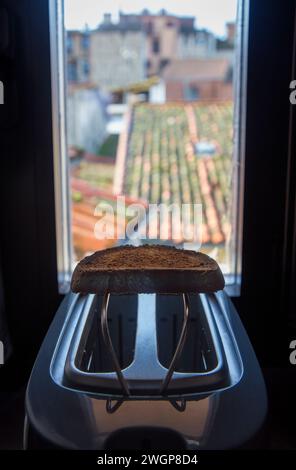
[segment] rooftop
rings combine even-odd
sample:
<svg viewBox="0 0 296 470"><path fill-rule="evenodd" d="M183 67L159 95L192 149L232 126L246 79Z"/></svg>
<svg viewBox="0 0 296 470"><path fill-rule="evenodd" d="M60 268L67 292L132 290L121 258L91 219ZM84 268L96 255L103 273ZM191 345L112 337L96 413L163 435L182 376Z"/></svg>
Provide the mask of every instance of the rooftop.
<svg viewBox="0 0 296 470"><path fill-rule="evenodd" d="M140 104L133 107L125 133L121 136L122 140L117 157L116 169L122 180L117 182L116 192L151 203L182 203L201 203L203 207L203 244L217 245L225 242L230 236L230 209L229 205L232 155L232 103L212 103L205 104L189 103L158 105ZM197 156L196 147L198 141L215 144L216 152Z"/></svg>

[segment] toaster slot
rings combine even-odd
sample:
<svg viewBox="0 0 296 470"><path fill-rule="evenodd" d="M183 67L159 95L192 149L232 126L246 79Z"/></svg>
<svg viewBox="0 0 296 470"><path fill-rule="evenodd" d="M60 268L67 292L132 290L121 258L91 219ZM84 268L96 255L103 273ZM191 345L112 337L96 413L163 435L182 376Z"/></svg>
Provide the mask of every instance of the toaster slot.
<svg viewBox="0 0 296 470"><path fill-rule="evenodd" d="M137 295L112 295L110 301L108 319L108 325L114 348L119 361L121 369L127 368L132 363L134 354L137 322ZM79 368L85 372L108 372L113 370L112 360L104 342L100 322L100 301L94 302L88 334L83 349L83 353L80 360Z"/></svg>
<svg viewBox="0 0 296 470"><path fill-rule="evenodd" d="M210 331L204 317L203 307L198 295L190 295L190 313L187 330L186 340L181 354L175 368L175 372L195 372L202 373L210 370L216 367L217 363L217 358ZM176 295L158 295L156 307L157 311L157 323L158 353L159 361L164 367L168 368L172 357L176 348L183 322L182 308L182 296Z"/></svg>

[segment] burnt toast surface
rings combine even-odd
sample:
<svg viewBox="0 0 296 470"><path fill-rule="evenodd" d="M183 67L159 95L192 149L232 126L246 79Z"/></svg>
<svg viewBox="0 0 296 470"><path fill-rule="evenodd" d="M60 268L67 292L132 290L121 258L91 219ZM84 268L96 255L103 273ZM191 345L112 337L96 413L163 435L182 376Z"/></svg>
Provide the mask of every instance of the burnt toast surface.
<svg viewBox="0 0 296 470"><path fill-rule="evenodd" d="M80 261L76 267L72 276L71 287L73 292L102 294L106 292L121 293L186 293L195 292L199 293L214 292L224 288L224 279L218 264L211 258L203 253L161 245L143 245L138 247L126 245L98 251Z"/></svg>

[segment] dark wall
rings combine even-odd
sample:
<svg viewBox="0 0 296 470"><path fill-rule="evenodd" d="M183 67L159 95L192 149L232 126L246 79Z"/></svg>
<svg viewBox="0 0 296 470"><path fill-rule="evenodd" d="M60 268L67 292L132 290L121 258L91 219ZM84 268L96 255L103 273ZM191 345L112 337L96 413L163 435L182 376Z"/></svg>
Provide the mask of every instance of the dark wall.
<svg viewBox="0 0 296 470"><path fill-rule="evenodd" d="M5 102L0 108L0 180L1 226L0 232L1 264L5 297L5 310L14 352L12 357L0 371L0 379L5 373L19 381L26 377L32 365L33 359L57 307L59 300L57 285L53 173L53 159L51 117L50 50L48 4L47 0L0 0L0 7L6 8L8 19L8 36L3 34L3 26L7 26L5 11L1 10L2 28L0 54L0 80L4 81ZM5 384L2 380L2 386L10 387L10 380Z"/></svg>
<svg viewBox="0 0 296 470"><path fill-rule="evenodd" d="M295 183L295 172L292 178L289 160L295 160L295 153L291 152L291 133L296 132L291 125L291 105L289 101L289 84L293 78L293 62L295 58L293 48L295 29L295 0L288 0L284 2L264 0L250 0L250 9L248 67L245 177L244 212L242 285L241 298L237 299L236 303L261 363L266 366L289 365L289 344L294 334L294 328L289 322L289 308L281 301L289 295L289 285L291 278L285 263L291 259L291 249L285 250L287 214L287 195L290 190L287 183L290 178Z"/></svg>

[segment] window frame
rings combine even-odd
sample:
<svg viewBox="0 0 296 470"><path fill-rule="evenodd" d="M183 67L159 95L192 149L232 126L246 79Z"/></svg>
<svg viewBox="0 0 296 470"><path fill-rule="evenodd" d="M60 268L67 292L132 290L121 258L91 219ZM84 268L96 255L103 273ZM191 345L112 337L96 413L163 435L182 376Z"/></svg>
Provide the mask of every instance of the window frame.
<svg viewBox="0 0 296 470"><path fill-rule="evenodd" d="M65 125L66 116L65 93L65 51L64 47L65 41L65 33L60 26L64 19L63 8L63 0L55 0L50 3L51 31L54 41L51 50L53 69L52 73L53 93L53 122L55 149L55 184L57 195L56 199L57 227L57 251L60 291L65 294L69 286L72 270L71 260L72 254L72 244L71 231L66 226L64 221L68 221L69 227L71 222L70 197L70 189L65 190L63 187L67 178L69 182L69 171L67 158L65 158L66 149L65 144L66 140ZM239 52L237 59L237 67L238 73L236 79L235 102L239 101L240 105L237 110L236 125L238 130L234 147L235 159L233 179L235 183L233 190L233 198L237 203L234 210L233 239L232 243L235 254L234 273L225 275L227 293L232 296L240 296L241 273L242 228L243 194L241 185L243 184L244 137L242 133L245 129L244 120L241 116L246 104L246 94L242 92L246 85L246 56L245 52L247 47L248 33L248 18L249 0L238 0L239 39L237 48ZM57 67L63 67L62 73L58 73ZM59 136L58 126L62 128L61 135ZM240 217L237 217L237 210Z"/></svg>
<svg viewBox="0 0 296 470"><path fill-rule="evenodd" d="M283 364L288 367L288 353L289 343L296 331L289 319L289 307L283 299L287 299L291 288L292 273L287 270L287 265L293 266L293 243L288 248L285 239L294 237L291 227L295 226L295 211L293 218L290 212L290 227L288 228L287 202L290 198L295 201L294 185L287 185L288 181L293 181L291 174L291 162L295 163L295 130L292 125L292 115L296 113L289 101L289 87L295 68L295 49L296 13L295 0L286 0L285 7L279 2L275 2L250 0L248 41L247 86L244 179L244 198L242 246L241 295L233 300L247 329L250 339L263 366L274 367ZM276 36L277 47L273 47ZM294 273L295 271L295 250L294 252Z"/></svg>
<svg viewBox="0 0 296 470"><path fill-rule="evenodd" d="M238 50L240 51L238 76L240 99L235 101L240 104L235 111L237 115L236 124L240 130L235 143L235 152L239 157L234 164L237 174L235 190L236 209L238 216L235 222L237 234L235 249L236 253L236 264L235 277L226 276L228 283L226 291L234 301L237 308L263 361L269 361L266 356L269 349L262 339L265 332L265 317L275 310L275 305L283 309L280 305L280 298L285 297L277 286L282 283L278 275L270 282L262 267L257 268L255 260L260 259L262 247L273 256L264 255L266 271L270 273L280 273L284 276L283 269L284 257L289 255L283 253L286 197L286 186L288 157L283 159L283 166L279 176L279 190L280 204L275 195L272 186L266 179L266 167L270 176L278 175L275 149L286 157L288 154L290 111L288 100L288 86L292 77L290 64L295 26L293 17L295 5L294 0L287 0L287 6L284 10L278 5L272 5L266 0L262 0L259 5L253 0L241 0L238 23L242 45ZM278 86L274 90L271 82L262 80L266 71L272 71ZM273 313L271 332L275 338L277 334L276 315ZM267 236L254 237L254 227L256 223ZM279 45L276 49L271 47L271 40L278 26L277 39ZM269 141L273 132L281 137L274 147ZM274 72L276 61L283 64L282 70ZM262 192L262 181L266 182L266 191ZM266 156L266 144L271 157ZM270 206L275 206L276 210L271 212ZM275 302L271 296L271 292L276 296ZM279 113L283 118L278 122ZM257 309L261 312L258 320ZM275 237L270 233L275 229ZM262 218L262 209L264 213L264 222ZM261 344L265 344L265 353ZM273 103L268 99L273 96Z"/></svg>
<svg viewBox="0 0 296 470"><path fill-rule="evenodd" d="M53 0L48 2L49 10L51 46L50 44L51 67L52 101L52 116L54 171L55 202L56 218L57 261L59 290L61 294L68 293L72 272L72 268L73 250L72 245L71 222L70 181L67 153L66 112L66 78L65 47L66 41L64 27L64 17L63 0Z"/></svg>

